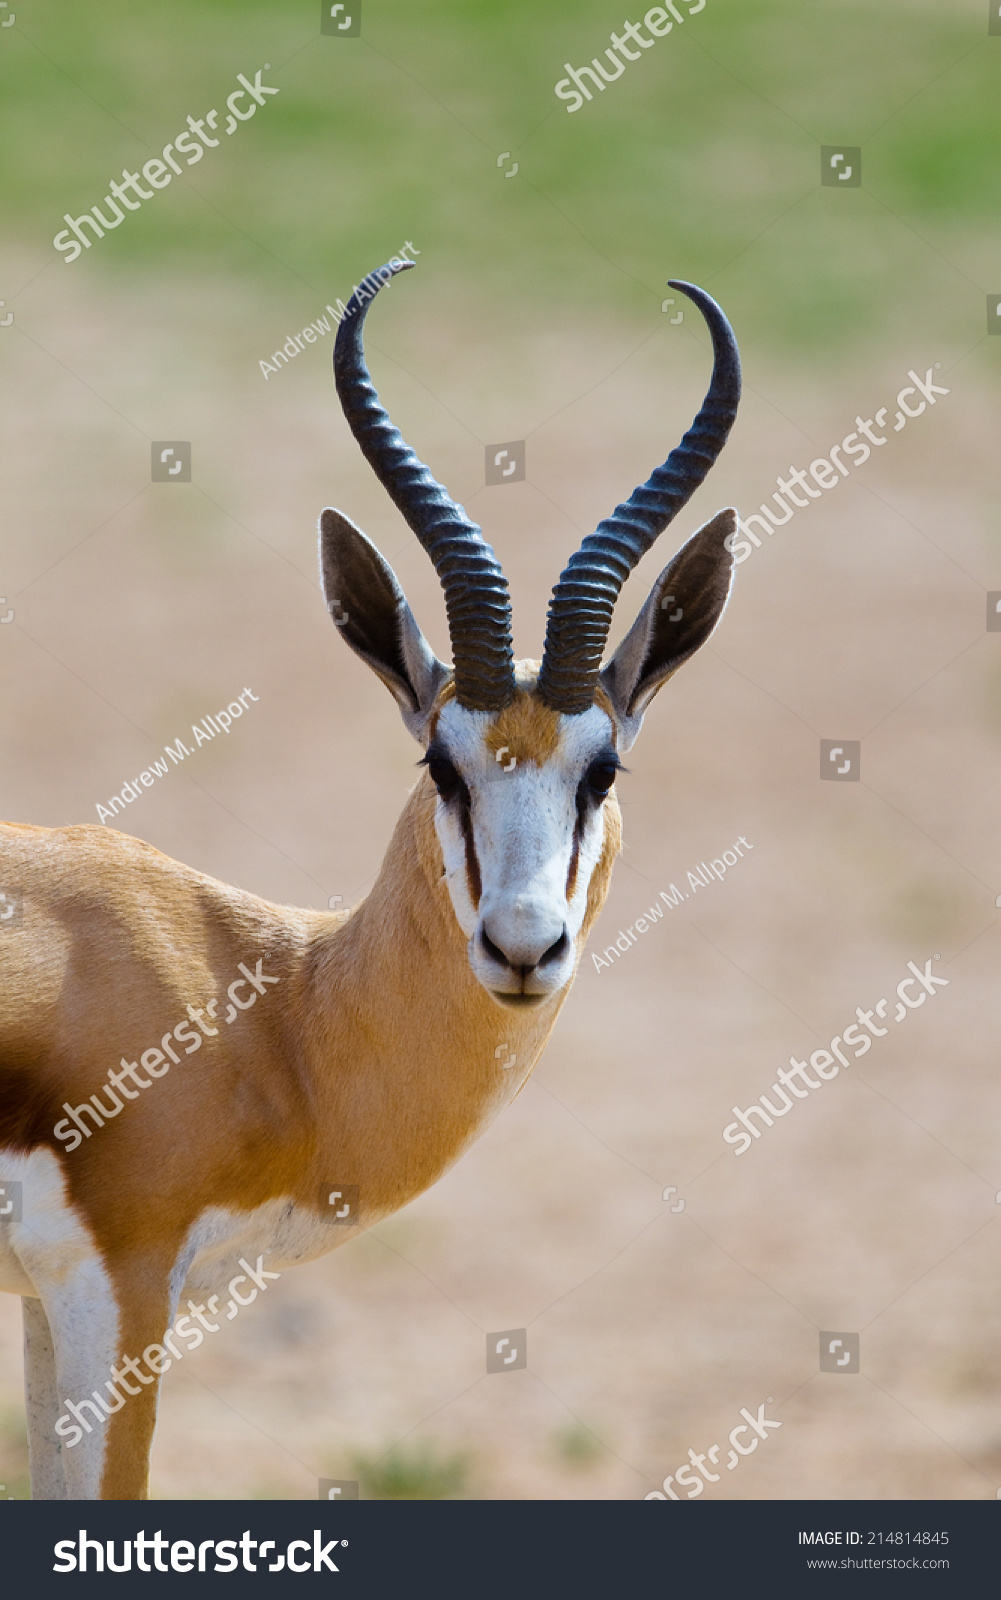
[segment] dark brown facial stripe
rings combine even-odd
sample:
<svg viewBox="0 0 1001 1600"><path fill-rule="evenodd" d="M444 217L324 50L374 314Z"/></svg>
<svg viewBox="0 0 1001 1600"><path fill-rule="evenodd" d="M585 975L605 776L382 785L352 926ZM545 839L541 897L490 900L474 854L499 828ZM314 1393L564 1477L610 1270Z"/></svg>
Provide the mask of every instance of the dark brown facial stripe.
<svg viewBox="0 0 1001 1600"><path fill-rule="evenodd" d="M566 898L568 902L572 899L576 885L580 849L581 821L579 815L574 830L571 854L565 892Z"/></svg>
<svg viewBox="0 0 1001 1600"><path fill-rule="evenodd" d="M471 822L470 808L467 802L462 808L462 830L465 849L467 883L474 908L478 909L482 891L482 882Z"/></svg>
<svg viewBox="0 0 1001 1600"><path fill-rule="evenodd" d="M576 816L566 888L565 892L567 901L571 901L576 885L579 862L580 845L587 814L587 803L583 795L582 788L578 790L576 801Z"/></svg>

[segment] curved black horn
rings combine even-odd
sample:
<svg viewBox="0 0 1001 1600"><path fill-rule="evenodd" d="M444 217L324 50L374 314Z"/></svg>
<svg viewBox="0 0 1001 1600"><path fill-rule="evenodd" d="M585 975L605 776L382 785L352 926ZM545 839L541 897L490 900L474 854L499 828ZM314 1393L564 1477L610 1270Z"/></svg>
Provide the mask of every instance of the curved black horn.
<svg viewBox="0 0 1001 1600"><path fill-rule="evenodd" d="M514 695L510 600L507 582L491 547L483 540L481 530L452 499L405 442L381 404L366 365L363 351L362 327L369 304L384 283L415 263L397 259L369 274L350 297L337 334L333 358L336 389L348 424L370 465L433 562L444 590L453 658L456 699L469 710L501 710Z"/></svg>
<svg viewBox="0 0 1001 1600"><path fill-rule="evenodd" d="M670 286L682 292L700 308L711 333L715 359L711 382L699 414L677 448L630 497L584 539L555 586L549 608L545 648L538 684L539 694L552 709L568 714L581 714L591 706L616 598L633 568L705 479L724 445L736 414L741 388L740 358L733 330L721 308L704 290L685 282L672 280Z"/></svg>

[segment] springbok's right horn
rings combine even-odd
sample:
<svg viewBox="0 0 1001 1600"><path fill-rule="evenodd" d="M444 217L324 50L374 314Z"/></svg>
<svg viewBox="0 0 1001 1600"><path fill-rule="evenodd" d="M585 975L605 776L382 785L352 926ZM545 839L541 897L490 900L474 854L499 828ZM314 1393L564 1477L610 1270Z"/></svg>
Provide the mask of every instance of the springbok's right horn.
<svg viewBox="0 0 1001 1600"><path fill-rule="evenodd" d="M689 283L671 280L670 286L682 292L697 305L708 323L714 350L714 370L701 410L679 445L645 483L584 539L555 586L549 608L544 655L538 681L538 693L551 708L566 714L583 714L592 704L616 598L634 567L702 483L722 450L736 415L741 385L740 358L733 330L720 307L705 291Z"/></svg>
<svg viewBox="0 0 1001 1600"><path fill-rule="evenodd" d="M384 283L415 263L398 259L369 274L349 300L337 334L334 352L335 385L346 419L364 455L433 562L444 591L453 656L455 695L460 704L471 710L500 711L515 694L509 591L501 567L481 532L405 442L379 400L365 362L361 330L369 304Z"/></svg>

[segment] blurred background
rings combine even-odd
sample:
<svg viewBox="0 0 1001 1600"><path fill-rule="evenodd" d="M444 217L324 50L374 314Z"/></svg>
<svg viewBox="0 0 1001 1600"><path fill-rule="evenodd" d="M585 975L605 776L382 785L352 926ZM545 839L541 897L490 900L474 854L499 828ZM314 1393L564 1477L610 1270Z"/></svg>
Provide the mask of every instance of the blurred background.
<svg viewBox="0 0 1001 1600"><path fill-rule="evenodd" d="M723 504L751 513L788 477L887 406L887 445L743 560L721 629L654 704L619 787L627 841L592 949L600 952L673 882L692 895L608 968L586 959L544 1058L517 1102L433 1191L333 1256L297 1270L165 1378L151 1483L158 1498L315 1498L319 1478L360 1481L362 1497L642 1498L695 1452L725 1444L744 1407L783 1424L704 1493L713 1498L992 1498L1001 1492L999 998L1001 639L985 623L1001 585L997 478L998 116L1001 46L988 0L708 0L573 113L554 85L606 49L624 17L603 1L363 0L357 36L322 35L315 0L12 1L0 14L0 482L0 815L41 824L83 823L197 720L251 688L250 714L131 803L118 824L196 868L285 904L354 904L372 883L419 758L388 694L336 637L318 591L314 527L324 504L338 505L381 546L439 654L449 649L434 571L351 441L332 392L330 334L281 363L273 354L409 240L419 266L382 294L367 323L368 361L396 424L493 542L513 586L517 654L539 655L550 588L574 547L681 439L709 378L709 339L695 311L670 302L669 276L698 281L722 302L742 344L746 398L729 446L705 487L625 587L612 636L622 636L676 545ZM931 958L949 986L738 1157L721 1133L794 1056L812 1053ZM62 228L214 107L220 144L69 265L51 241ZM27 1494L18 1300L0 1296L0 1481ZM225 98L257 70L279 92L227 136ZM913 370L949 391L896 433L894 398ZM820 740L860 740L860 781L821 782ZM526 1329L527 1368L486 1375L485 1335ZM525 480L485 487L485 447L524 440ZM152 442L190 442L191 482L151 482ZM859 1334L859 1373L819 1371L820 1333ZM687 873L744 837L753 848L720 883L690 891ZM821 146L860 151L862 183L821 184Z"/></svg>

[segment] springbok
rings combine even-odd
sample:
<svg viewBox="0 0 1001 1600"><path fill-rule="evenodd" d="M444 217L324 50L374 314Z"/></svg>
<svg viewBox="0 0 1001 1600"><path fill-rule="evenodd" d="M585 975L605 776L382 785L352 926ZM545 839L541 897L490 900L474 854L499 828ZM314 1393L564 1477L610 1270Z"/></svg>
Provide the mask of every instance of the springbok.
<svg viewBox="0 0 1001 1600"><path fill-rule="evenodd" d="M704 290L675 281L706 318L715 352L711 385L694 424L664 464L581 543L552 592L542 663L513 661L507 581L479 530L409 449L381 406L364 361L361 327L376 290L411 262L391 261L352 295L333 350L337 395L361 450L434 564L445 593L453 667L430 650L391 568L366 536L334 508L320 515L320 563L326 603L340 634L391 691L425 757L370 895L348 914L278 907L169 859L146 843L102 826L0 826L0 885L21 895L20 915L0 929L0 1184L21 1203L0 1206L0 1288L23 1297L26 1399L32 1496L50 1499L145 1499L161 1372L184 1353L180 1298L202 1326L233 1287L327 1252L428 1189L526 1083L565 1001L621 845L615 777L656 691L711 635L729 596L735 511L723 510L689 539L662 573L618 651L601 667L615 600L628 574L706 477L732 427L741 388L738 349L725 315Z"/></svg>

